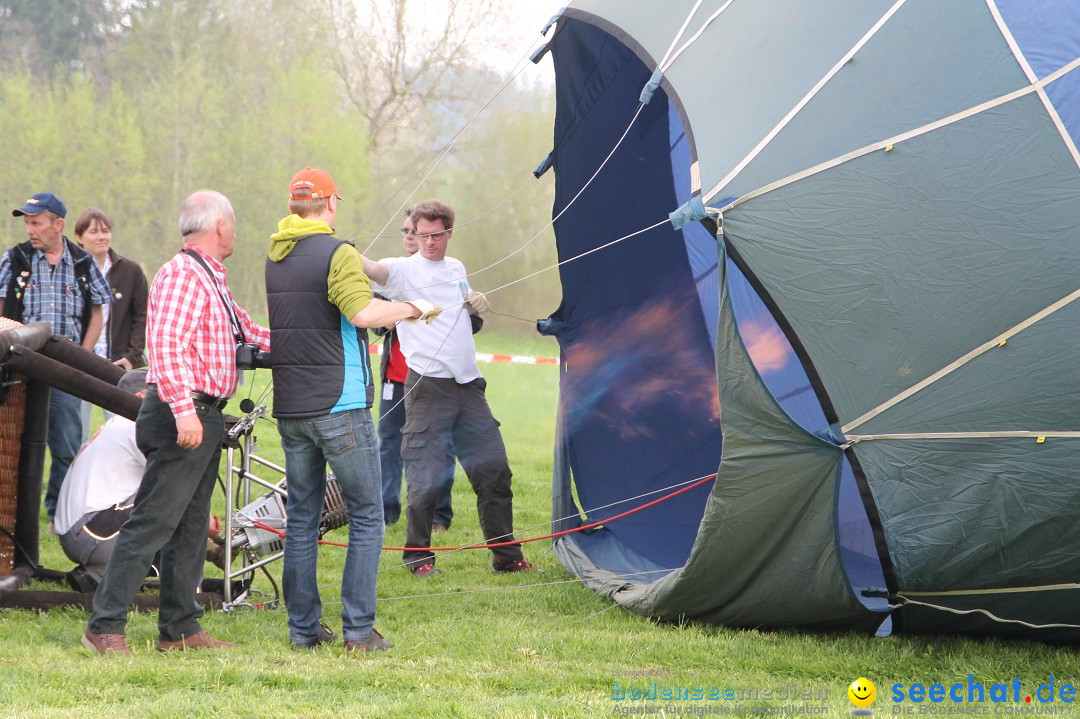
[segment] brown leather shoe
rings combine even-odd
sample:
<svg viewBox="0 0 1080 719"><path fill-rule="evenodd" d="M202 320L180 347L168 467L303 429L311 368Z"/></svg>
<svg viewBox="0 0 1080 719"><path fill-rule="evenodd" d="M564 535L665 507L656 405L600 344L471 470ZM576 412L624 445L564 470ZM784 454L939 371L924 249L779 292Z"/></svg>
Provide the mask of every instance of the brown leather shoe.
<svg viewBox="0 0 1080 719"><path fill-rule="evenodd" d="M80 642L88 648L95 650L101 655L118 654L132 654L129 648L126 644L125 635L116 633L99 633L93 632L88 629L85 632Z"/></svg>
<svg viewBox="0 0 1080 719"><path fill-rule="evenodd" d="M207 630L203 629L196 633L176 641L164 640L159 638L157 642L157 648L160 652L193 650L202 649L217 649L232 648L236 644L214 638Z"/></svg>
<svg viewBox="0 0 1080 719"><path fill-rule="evenodd" d="M345 647L346 653L350 654L357 653L368 653L380 651L385 651L393 647L392 643L387 640L376 630L372 627L372 631L367 635L357 640L350 640L345 642Z"/></svg>

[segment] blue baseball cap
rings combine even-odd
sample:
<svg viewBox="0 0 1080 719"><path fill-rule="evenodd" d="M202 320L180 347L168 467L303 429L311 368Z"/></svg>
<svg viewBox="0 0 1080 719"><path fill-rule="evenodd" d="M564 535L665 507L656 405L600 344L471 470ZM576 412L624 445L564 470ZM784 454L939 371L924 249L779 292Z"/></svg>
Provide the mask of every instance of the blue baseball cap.
<svg viewBox="0 0 1080 719"><path fill-rule="evenodd" d="M62 201L51 192L42 192L33 195L22 207L12 210L12 215L16 217L26 215L37 215L48 210L61 218L66 217L66 207Z"/></svg>

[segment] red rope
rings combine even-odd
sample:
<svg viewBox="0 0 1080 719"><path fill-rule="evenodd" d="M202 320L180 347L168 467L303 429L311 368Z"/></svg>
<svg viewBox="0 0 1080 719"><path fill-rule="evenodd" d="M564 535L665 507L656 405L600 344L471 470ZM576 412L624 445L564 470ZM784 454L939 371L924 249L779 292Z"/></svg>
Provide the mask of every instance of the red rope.
<svg viewBox="0 0 1080 719"><path fill-rule="evenodd" d="M641 511L673 498L715 479L717 475L712 474L675 491L637 507L611 517L605 520L588 523L572 529L555 532L527 539L493 543L451 547L426 547L418 548L383 546L382 551L455 551L467 549L487 549L508 546L514 546L558 537L595 528ZM286 532L254 520L254 526L276 534L280 537L285 538ZM318 540L318 544L347 548L347 544Z"/></svg>

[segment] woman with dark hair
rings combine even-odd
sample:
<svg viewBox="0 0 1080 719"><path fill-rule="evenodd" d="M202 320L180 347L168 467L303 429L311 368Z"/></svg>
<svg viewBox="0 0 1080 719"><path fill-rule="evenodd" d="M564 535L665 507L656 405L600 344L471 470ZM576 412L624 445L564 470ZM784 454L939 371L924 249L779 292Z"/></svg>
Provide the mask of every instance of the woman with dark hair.
<svg viewBox="0 0 1080 719"><path fill-rule="evenodd" d="M144 366L146 361L144 356L148 290L147 280L141 267L137 262L119 255L111 248L112 226L108 217L100 209L88 208L77 218L75 225L76 242L94 258L109 287L112 302L103 306L104 318L102 332L94 349L96 353L126 370L130 370ZM90 404L83 403L83 442L89 434Z"/></svg>

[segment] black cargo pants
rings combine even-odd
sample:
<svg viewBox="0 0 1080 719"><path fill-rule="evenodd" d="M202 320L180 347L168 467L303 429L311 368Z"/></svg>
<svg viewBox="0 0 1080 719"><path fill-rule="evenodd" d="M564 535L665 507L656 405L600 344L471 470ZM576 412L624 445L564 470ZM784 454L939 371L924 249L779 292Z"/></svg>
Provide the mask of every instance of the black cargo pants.
<svg viewBox="0 0 1080 719"><path fill-rule="evenodd" d="M410 369L405 382L406 423L402 429L402 455L407 485L407 546L411 548L429 547L435 507L441 490L448 445L452 442L460 462L477 496L477 508L482 531L488 542L513 541L512 476L499 426L490 409L485 397L486 381L482 377L462 385L452 378L424 377ZM423 550L403 552L404 563L411 569L434 560L434 553ZM517 560L523 556L519 545L493 548L492 553L500 559Z"/></svg>

